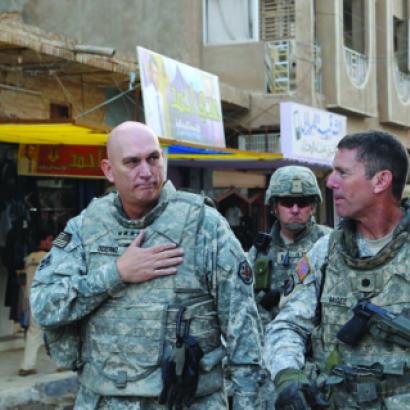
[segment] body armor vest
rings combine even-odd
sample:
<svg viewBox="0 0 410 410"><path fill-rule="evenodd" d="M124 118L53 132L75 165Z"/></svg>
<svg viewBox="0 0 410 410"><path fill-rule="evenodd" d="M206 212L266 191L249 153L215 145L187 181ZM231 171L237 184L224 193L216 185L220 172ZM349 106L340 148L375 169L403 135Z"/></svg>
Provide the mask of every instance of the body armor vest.
<svg viewBox="0 0 410 410"><path fill-rule="evenodd" d="M377 363L382 364L385 374L401 375L404 371L406 362L410 364L410 352L396 345L377 340L368 334L359 342L358 346L351 347L339 341L336 337L337 332L352 316L352 309L360 299L369 299L374 304L382 307L394 313L410 313L410 272L408 268L408 263L410 256L409 235L407 230L403 230L387 245L373 257L363 258L357 257L357 251L347 253L343 247L340 240L343 235L342 231L335 231L330 238L328 261L320 300L321 304L321 323L312 334L313 353L316 364L325 366L330 354L336 351L343 363L350 365L364 365L368 366Z"/></svg>
<svg viewBox="0 0 410 410"><path fill-rule="evenodd" d="M268 266L270 270L270 288L273 290L282 288L285 282L295 270L297 262L307 253L316 241L330 231L330 228L319 225L311 221L306 228L294 242L286 245L280 235L280 226L279 221L275 223L272 229L272 239L266 249L258 251L256 256L254 269L255 275L259 274L257 267L261 261L264 266ZM265 310L260 304L260 298L256 298L258 308L262 322L265 328L269 322L275 318L279 311L279 307L274 307L269 311Z"/></svg>
<svg viewBox="0 0 410 410"><path fill-rule="evenodd" d="M292 243L285 245L279 233L280 227L280 225L276 222L272 230L272 240L266 251L259 251L255 260L262 259L268 259L271 263L271 273L272 277L271 282L271 288L274 289L283 285L283 283L295 269L297 263L310 249L317 240L328 232L328 229L316 224L312 224Z"/></svg>
<svg viewBox="0 0 410 410"><path fill-rule="evenodd" d="M196 338L205 354L214 350L220 346L220 334L214 302L207 290L206 277L197 265L202 249L196 246L196 233L204 211L203 200L196 195L176 192L166 203L160 202L157 206L164 208L153 221L146 221L146 226L139 226L139 221L131 221L120 215L113 205L112 195L91 204L84 215L84 241L89 274L95 275L124 252L140 230L144 228L144 239L142 247L150 247L164 243L173 242L184 249L183 263L178 266L176 275L163 276L143 283L129 284L119 292L112 295L84 320L82 327L82 358L84 365L80 373L81 383L91 390L102 395L125 396L158 396L162 387L160 365L169 356L175 343L175 322L178 309L183 304L186 308L183 319L190 322L190 334ZM213 393L222 387L222 365L218 364L212 371L200 374L197 396Z"/></svg>

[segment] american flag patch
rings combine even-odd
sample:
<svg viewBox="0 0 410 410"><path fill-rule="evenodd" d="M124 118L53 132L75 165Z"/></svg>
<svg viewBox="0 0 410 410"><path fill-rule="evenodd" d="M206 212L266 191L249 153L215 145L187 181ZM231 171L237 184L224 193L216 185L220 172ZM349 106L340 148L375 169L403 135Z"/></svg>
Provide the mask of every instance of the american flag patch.
<svg viewBox="0 0 410 410"><path fill-rule="evenodd" d="M64 248L71 240L72 236L73 235L65 232L61 232L55 239L53 242L53 245L60 248Z"/></svg>

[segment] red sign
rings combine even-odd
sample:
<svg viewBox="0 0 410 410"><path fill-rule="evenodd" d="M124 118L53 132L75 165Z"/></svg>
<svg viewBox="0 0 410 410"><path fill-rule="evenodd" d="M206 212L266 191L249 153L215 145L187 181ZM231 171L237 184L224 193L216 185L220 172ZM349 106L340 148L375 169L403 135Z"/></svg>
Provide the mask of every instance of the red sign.
<svg viewBox="0 0 410 410"><path fill-rule="evenodd" d="M104 177L100 167L101 160L106 157L106 148L103 146L62 145L39 145L29 144L27 145L21 144L19 149L18 158L18 171L19 175L63 176L72 177L87 177L100 178Z"/></svg>

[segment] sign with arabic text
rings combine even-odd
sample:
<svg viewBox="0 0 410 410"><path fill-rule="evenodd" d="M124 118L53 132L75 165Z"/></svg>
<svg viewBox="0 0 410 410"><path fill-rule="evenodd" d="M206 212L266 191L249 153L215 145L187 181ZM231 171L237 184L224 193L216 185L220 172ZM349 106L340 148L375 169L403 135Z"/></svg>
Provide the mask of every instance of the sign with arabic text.
<svg viewBox="0 0 410 410"><path fill-rule="evenodd" d="M60 176L84 178L103 178L104 176L101 170L100 165L101 160L106 157L106 150L104 146L57 145L52 145L20 144L18 155L18 175L41 176Z"/></svg>
<svg viewBox="0 0 410 410"><path fill-rule="evenodd" d="M214 75L156 53L141 47L137 47L138 59L139 64L145 117L145 122L160 136L170 137L178 140L219 147L225 147L225 138L222 117L221 102L218 77Z"/></svg>
<svg viewBox="0 0 410 410"><path fill-rule="evenodd" d="M336 147L339 141L346 133L347 120L345 116L299 104L291 102L285 102L280 104L280 112L281 134L280 138L281 146L281 152L285 158L298 160L309 163L315 163L325 165L331 165L336 151Z"/></svg>

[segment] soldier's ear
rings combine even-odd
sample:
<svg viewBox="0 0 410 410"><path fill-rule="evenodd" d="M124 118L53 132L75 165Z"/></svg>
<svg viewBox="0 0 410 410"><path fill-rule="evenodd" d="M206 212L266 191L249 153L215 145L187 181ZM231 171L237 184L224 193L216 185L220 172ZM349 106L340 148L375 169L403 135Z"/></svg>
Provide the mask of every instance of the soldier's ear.
<svg viewBox="0 0 410 410"><path fill-rule="evenodd" d="M109 160L107 159L102 159L101 164L101 168L105 176L110 183L114 183L114 178L112 170L112 166Z"/></svg>
<svg viewBox="0 0 410 410"><path fill-rule="evenodd" d="M392 188L393 178L391 171L389 170L383 170L378 172L372 177L372 179L373 189L374 193L380 193Z"/></svg>

